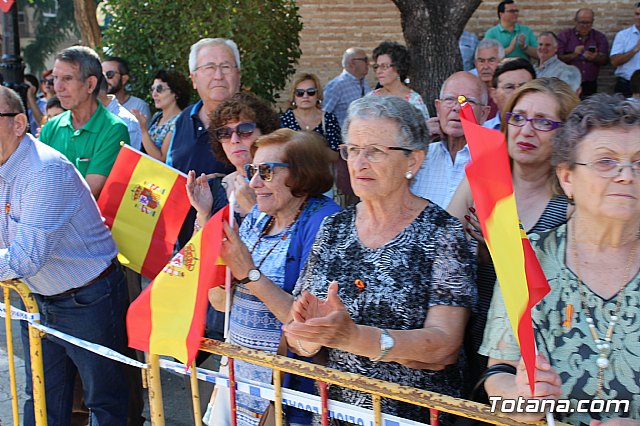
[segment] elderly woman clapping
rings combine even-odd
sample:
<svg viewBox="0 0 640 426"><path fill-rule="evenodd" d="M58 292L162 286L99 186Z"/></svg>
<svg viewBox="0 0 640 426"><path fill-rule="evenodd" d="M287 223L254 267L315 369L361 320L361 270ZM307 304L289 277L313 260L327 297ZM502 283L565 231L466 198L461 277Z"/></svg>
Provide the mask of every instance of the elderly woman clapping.
<svg viewBox="0 0 640 426"><path fill-rule="evenodd" d="M640 279L638 273L640 263L640 106L610 95L596 94L578 105L554 137L552 159L562 188L576 208L568 224L529 236L552 290L532 311L537 347L539 351L534 397L538 399L569 398L573 410L563 419L571 423L597 425L601 422L613 424L638 425L640 417ZM483 346L489 349L490 364L506 363L517 367L516 374L496 374L487 379L485 386L489 395L507 398L532 398L518 348L507 319L502 298L494 296L487 324ZM628 401L626 413L617 413L614 406L604 405L604 412L591 405L586 405L587 411L576 410L578 400L590 401L596 399ZM525 420L537 420L543 417L542 412L519 417Z"/></svg>
<svg viewBox="0 0 640 426"><path fill-rule="evenodd" d="M428 138L424 118L408 102L396 97L365 97L353 102L349 108L344 134L346 142L339 152L347 162L354 191L361 199L360 203L326 219L320 229L312 251L294 292L298 297L292 308L293 322L285 327L288 343L298 353L309 356L326 347L328 354L328 366L423 389L459 396L462 388L461 365L458 357L469 311L475 300L473 259L459 221L434 204L410 193L410 182L422 163ZM423 408L383 399L383 412L413 419L424 419L427 414ZM371 397L357 391L333 386L329 390L330 398L371 408Z"/></svg>

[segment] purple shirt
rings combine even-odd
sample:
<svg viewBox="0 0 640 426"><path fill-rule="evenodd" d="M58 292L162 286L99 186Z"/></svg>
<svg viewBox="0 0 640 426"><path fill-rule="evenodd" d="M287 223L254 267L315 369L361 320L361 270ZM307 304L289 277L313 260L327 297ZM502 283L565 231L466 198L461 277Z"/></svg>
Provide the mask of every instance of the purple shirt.
<svg viewBox="0 0 640 426"><path fill-rule="evenodd" d="M584 41L582 39L575 28L569 28L559 33L557 37L558 41L558 48L557 55L563 55L573 53L578 45L585 45L585 50L591 47L596 47L598 52L608 53L609 49L609 45L605 35L597 30L591 29ZM582 54L568 63L575 66L580 70L583 82L587 81L591 82L597 80L600 66L592 61L587 61Z"/></svg>

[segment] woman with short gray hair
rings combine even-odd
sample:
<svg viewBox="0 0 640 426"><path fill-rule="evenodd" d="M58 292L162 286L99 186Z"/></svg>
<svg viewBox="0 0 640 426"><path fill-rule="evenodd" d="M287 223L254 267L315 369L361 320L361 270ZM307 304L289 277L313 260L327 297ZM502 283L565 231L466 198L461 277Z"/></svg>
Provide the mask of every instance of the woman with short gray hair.
<svg viewBox="0 0 640 426"><path fill-rule="evenodd" d="M325 219L294 292L297 297L292 309L293 322L285 327L289 347L305 357L326 349L329 367L454 396L462 396L462 362L459 358L465 325L476 296L474 281L474 259L469 249L460 223L436 205L411 193L410 183L422 164L428 139L426 125L419 113L404 100L394 97L365 97L353 102L349 108L344 133L346 144L340 146L340 153L347 162L354 192L361 199L360 203ZM383 398L382 410L386 413L416 420L428 418L427 409ZM371 397L358 391L330 386L329 398L372 408Z"/></svg>

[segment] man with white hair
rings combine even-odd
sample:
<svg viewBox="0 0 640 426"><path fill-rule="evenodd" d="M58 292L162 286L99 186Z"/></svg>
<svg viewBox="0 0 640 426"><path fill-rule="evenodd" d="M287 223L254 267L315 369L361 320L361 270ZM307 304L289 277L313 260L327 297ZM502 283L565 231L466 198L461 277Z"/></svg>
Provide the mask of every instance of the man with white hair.
<svg viewBox="0 0 640 426"><path fill-rule="evenodd" d="M343 70L341 74L329 81L324 90L323 110L335 114L341 126L342 126L346 117L348 107L352 101L366 95L372 90L365 77L368 73L369 67L369 59L363 49L356 47L351 47L344 52L342 59Z"/></svg>
<svg viewBox="0 0 640 426"><path fill-rule="evenodd" d="M494 39L484 39L478 43L475 53L475 58L474 63L476 68L469 72L479 77L490 91L492 85L492 80L495 70L500 62L505 56L504 48L500 42ZM492 119L498 112L498 108L490 95L488 103L490 110L487 119Z"/></svg>
<svg viewBox="0 0 640 426"><path fill-rule="evenodd" d="M540 34L538 38L538 48L537 46L539 61L534 67L537 77L556 77L570 85L574 91L578 93L581 83L581 73L575 66L566 64L559 59L557 55L558 47L557 37L552 31L545 31Z"/></svg>
<svg viewBox="0 0 640 426"><path fill-rule="evenodd" d="M232 171L227 166L216 160L210 146L209 125L209 115L223 102L239 91L240 85L240 57L238 47L234 41L222 38L205 38L200 40L191 47L189 58L189 69L193 87L197 90L200 100L182 111L176 121L174 133L167 154L167 164L185 173L195 169L196 175L214 173L227 173Z"/></svg>

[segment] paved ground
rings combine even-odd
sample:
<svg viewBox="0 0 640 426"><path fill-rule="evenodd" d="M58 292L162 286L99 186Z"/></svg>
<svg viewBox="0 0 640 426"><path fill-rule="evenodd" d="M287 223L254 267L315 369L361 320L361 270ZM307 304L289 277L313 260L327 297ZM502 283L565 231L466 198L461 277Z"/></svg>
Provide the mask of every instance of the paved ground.
<svg viewBox="0 0 640 426"><path fill-rule="evenodd" d="M161 371L164 406L165 424L169 426L185 426L194 425L189 379L166 371ZM0 326L0 426L8 426L13 425L10 384L5 322L3 317ZM15 355L14 359L16 368L19 396L19 403L20 417L22 414L22 404L24 400L24 358L21 341L18 334L19 330L18 321L12 321L14 336L13 340ZM201 408L203 415L213 387L207 383L200 382ZM145 410L144 417L149 418L147 393L145 389ZM212 369L214 364L210 357L202 367ZM145 425L151 425L148 420Z"/></svg>

